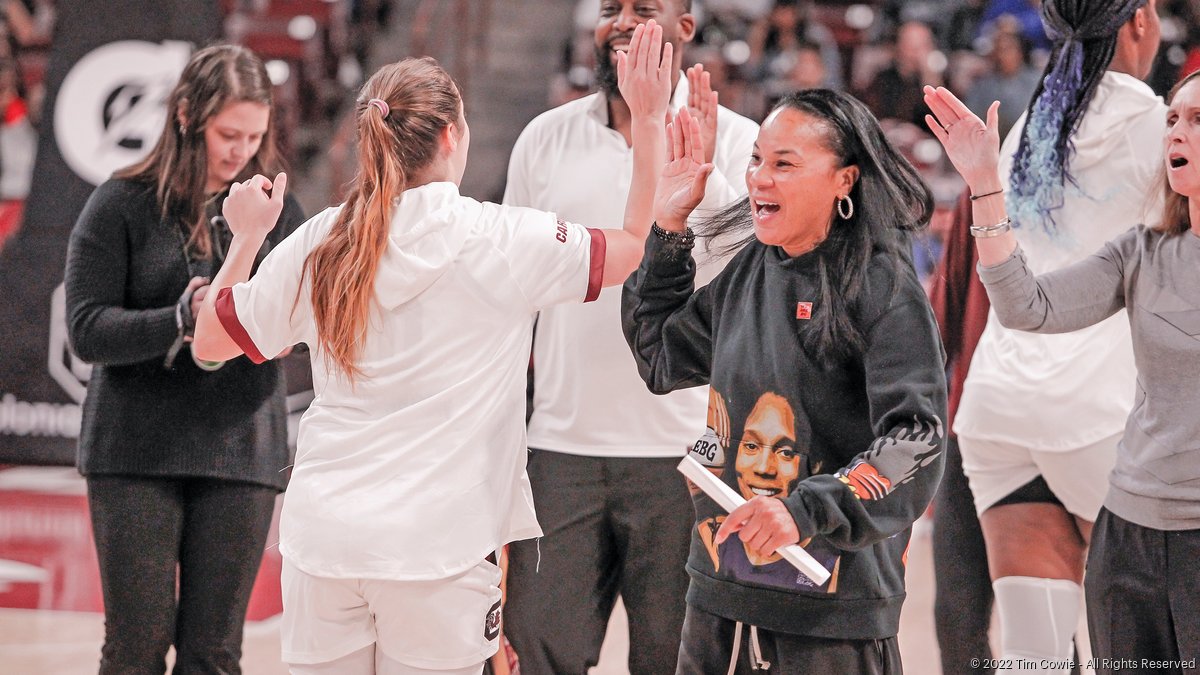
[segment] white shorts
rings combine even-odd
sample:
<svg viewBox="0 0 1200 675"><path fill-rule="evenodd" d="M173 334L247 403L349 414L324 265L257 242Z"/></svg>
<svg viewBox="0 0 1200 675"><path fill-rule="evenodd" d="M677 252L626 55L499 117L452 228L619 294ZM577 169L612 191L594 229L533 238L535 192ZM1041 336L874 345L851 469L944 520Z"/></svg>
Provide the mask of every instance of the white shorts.
<svg viewBox="0 0 1200 675"><path fill-rule="evenodd" d="M1117 434L1087 446L1067 451L1039 451L1015 444L958 436L964 469L973 495L977 513L980 514L1041 474L1051 490L1069 512L1088 521L1095 521L1109 487L1109 475L1115 463L1117 446L1123 434Z"/></svg>
<svg viewBox="0 0 1200 675"><path fill-rule="evenodd" d="M460 669L484 662L498 650L501 612L500 568L486 560L458 576L432 581L400 581L365 579L337 579L312 576L296 568L284 558L281 577L283 608L281 627L282 660L290 664L317 664L332 661L373 644L388 657L405 665L432 670Z"/></svg>

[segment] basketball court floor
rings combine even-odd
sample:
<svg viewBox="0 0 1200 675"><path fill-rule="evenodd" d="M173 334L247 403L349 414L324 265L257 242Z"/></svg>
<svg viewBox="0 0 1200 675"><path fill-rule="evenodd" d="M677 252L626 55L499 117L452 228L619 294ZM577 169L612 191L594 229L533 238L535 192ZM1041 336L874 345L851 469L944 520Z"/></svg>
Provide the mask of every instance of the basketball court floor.
<svg viewBox="0 0 1200 675"><path fill-rule="evenodd" d="M73 468L12 467L0 469L0 675L88 675L96 673L103 633L101 593L87 510L84 483ZM932 620L933 586L928 520L918 521L909 556L908 595L901 621L900 642L906 672L912 675L940 675ZM284 675L287 671L279 658L278 616L281 609L278 582L280 559L275 548L267 549L251 601L245 635L243 666L246 675ZM623 666L628 649L623 612L617 612L599 664L591 675L619 675L628 671ZM274 527L269 541L276 541Z"/></svg>

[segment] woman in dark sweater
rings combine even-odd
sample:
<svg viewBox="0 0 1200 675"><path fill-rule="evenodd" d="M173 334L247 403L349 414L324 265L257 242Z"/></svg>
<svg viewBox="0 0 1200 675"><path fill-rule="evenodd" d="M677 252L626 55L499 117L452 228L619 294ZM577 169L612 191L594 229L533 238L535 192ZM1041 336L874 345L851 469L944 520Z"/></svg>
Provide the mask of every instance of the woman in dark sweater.
<svg viewBox="0 0 1200 675"><path fill-rule="evenodd" d="M278 363L255 366L243 357L220 364L195 361L188 346L196 312L229 242L219 207L231 182L277 169L270 81L260 59L240 46L213 46L195 53L167 101L168 115L163 134L148 157L99 186L86 204L71 235L65 279L70 341L77 355L95 365L85 401L78 462L87 484L106 612L106 635L100 673L163 673L168 647L176 646L175 673L239 673L243 624L250 594L261 559L277 493L285 487L287 460L285 391ZM259 255L260 259L304 219L298 204L290 200Z"/></svg>
<svg viewBox="0 0 1200 675"><path fill-rule="evenodd" d="M745 246L709 285L696 291L686 219L697 202L656 204L656 220L640 269L626 283L623 304L624 330L644 380L654 392L710 384L709 428L694 453L749 501L727 515L702 494L696 498L697 521L687 568L692 576L677 673L742 673L771 666L771 672L899 673L897 633L911 523L928 507L941 474L946 391L942 351L930 307L907 254L907 232L928 224L933 199L913 168L888 143L867 108L852 97L827 90L807 90L783 99L763 124L746 174L750 196L715 217L709 234L753 228ZM775 553L781 546L799 543L832 573L819 587Z"/></svg>

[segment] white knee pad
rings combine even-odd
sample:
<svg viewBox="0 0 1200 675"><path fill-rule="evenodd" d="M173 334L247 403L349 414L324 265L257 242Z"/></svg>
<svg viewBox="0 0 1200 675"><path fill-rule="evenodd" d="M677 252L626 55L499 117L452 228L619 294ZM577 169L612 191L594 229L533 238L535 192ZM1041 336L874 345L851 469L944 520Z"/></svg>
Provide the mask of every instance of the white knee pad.
<svg viewBox="0 0 1200 675"><path fill-rule="evenodd" d="M1065 580L1017 576L1001 578L993 582L996 605L999 613L1001 633L1001 658L1009 661L1012 669L1020 673L1069 673L1072 655L1073 636L1078 622L1082 591L1078 584Z"/></svg>

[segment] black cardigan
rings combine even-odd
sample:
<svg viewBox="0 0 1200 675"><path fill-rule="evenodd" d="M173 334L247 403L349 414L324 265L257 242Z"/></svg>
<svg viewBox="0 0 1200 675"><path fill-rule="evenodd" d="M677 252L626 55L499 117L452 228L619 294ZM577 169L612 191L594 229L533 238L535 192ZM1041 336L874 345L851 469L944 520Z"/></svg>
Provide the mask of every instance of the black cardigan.
<svg viewBox="0 0 1200 675"><path fill-rule="evenodd" d="M184 252L184 232L176 220L162 220L153 184L114 178L97 187L82 210L70 237L65 276L68 329L72 348L81 359L94 364L84 405L77 464L83 475L117 474L138 476L205 477L249 482L284 489L288 462L285 388L280 365L275 361L256 366L242 355L212 373L196 367L185 344L168 369L163 362L178 333L174 307L192 276L212 276L209 261L189 261ZM302 223L304 216L298 203L289 195L275 230L269 236L258 259Z"/></svg>

